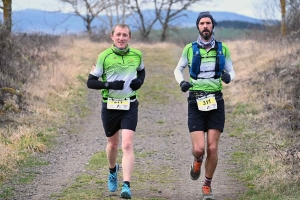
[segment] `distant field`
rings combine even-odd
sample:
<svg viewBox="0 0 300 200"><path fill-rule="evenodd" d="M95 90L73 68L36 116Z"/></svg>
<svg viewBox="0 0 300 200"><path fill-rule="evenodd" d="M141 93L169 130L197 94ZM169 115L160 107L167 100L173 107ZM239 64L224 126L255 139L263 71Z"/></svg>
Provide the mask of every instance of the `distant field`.
<svg viewBox="0 0 300 200"><path fill-rule="evenodd" d="M235 40L248 39L253 31L254 30L246 29L222 28L222 27L220 28L215 28L215 38L218 40ZM179 45L183 45L185 44L195 40L198 36L198 31L195 26L195 28L174 29L170 31L167 38L167 42L175 42L181 44ZM159 30L153 30L150 35L149 37L149 41L152 42L159 42L160 40L161 31ZM139 38L139 32L132 32L133 40Z"/></svg>

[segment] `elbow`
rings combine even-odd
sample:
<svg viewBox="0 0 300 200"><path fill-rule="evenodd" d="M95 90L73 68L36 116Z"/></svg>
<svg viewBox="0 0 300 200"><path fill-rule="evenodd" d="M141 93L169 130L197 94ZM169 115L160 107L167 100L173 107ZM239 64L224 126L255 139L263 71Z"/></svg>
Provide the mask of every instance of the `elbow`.
<svg viewBox="0 0 300 200"><path fill-rule="evenodd" d="M235 78L235 74L236 76L235 72L231 72L233 73L230 73L231 80L232 82Z"/></svg>
<svg viewBox="0 0 300 200"><path fill-rule="evenodd" d="M86 82L87 88L91 88L91 82L89 80Z"/></svg>

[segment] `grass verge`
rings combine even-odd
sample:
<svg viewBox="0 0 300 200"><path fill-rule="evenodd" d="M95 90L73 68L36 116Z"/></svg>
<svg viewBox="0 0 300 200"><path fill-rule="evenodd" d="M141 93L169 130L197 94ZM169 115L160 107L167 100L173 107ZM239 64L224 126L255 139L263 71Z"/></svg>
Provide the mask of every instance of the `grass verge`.
<svg viewBox="0 0 300 200"><path fill-rule="evenodd" d="M248 190L240 199L249 199L262 200L269 199L276 200L285 199L294 200L299 199L300 193L296 188L299 188L299 171L293 163L298 163L296 154L293 158L288 153L291 148L299 145L299 140L295 136L300 134L299 130L292 125L294 118L291 117L299 105L299 101L294 99L295 94L300 95L291 83L297 81L285 71L290 71L291 75L298 72L299 60L295 59L295 54L299 53L299 48L292 46L288 49L283 48L283 44L272 45L272 46L272 51L267 54L261 50L254 52L246 51L246 47L233 46L233 51L247 52L247 54L239 53L241 58L245 57L246 59L235 62L237 77L235 81L235 86L226 89L225 93L229 102L227 108L229 110L226 118L227 122L227 129L230 136L238 138L234 148L236 150L232 155L232 161L238 166L237 170L231 171L231 174L240 180L247 186ZM277 54L282 52L281 58L277 58L272 56Z"/></svg>

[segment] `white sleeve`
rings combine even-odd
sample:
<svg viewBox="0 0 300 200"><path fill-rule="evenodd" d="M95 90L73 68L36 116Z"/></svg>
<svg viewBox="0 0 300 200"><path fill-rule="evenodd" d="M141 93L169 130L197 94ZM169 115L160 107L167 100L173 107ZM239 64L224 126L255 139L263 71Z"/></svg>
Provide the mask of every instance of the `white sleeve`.
<svg viewBox="0 0 300 200"><path fill-rule="evenodd" d="M224 69L230 74L231 80L231 81L234 80L235 76L235 71L233 67L233 64L231 60L226 60Z"/></svg>
<svg viewBox="0 0 300 200"><path fill-rule="evenodd" d="M140 66L137 68L137 71L140 71L144 69L145 67L144 68L144 63L142 59Z"/></svg>
<svg viewBox="0 0 300 200"><path fill-rule="evenodd" d="M101 66L96 65L95 67L95 64L92 68L92 71L91 69L90 74L94 76L99 77L103 74L103 67Z"/></svg>
<svg viewBox="0 0 300 200"><path fill-rule="evenodd" d="M175 78L176 80L179 84L183 81L184 81L183 71L186 67L188 63L187 59L181 56L181 57L174 71Z"/></svg>

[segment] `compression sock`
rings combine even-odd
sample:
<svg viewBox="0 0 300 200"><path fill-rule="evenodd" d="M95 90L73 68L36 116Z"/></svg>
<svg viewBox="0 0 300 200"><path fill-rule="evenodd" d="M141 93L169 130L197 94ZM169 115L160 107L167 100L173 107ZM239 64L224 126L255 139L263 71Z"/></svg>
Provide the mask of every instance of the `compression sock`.
<svg viewBox="0 0 300 200"><path fill-rule="evenodd" d="M130 182L129 181L125 181L122 183L127 184L127 185L130 189Z"/></svg>
<svg viewBox="0 0 300 200"><path fill-rule="evenodd" d="M195 158L194 156L194 160L198 162L198 163L202 163L203 159L203 156L199 157L201 158Z"/></svg>
<svg viewBox="0 0 300 200"><path fill-rule="evenodd" d="M110 173L112 173L116 172L116 164L114 168L109 168Z"/></svg>
<svg viewBox="0 0 300 200"><path fill-rule="evenodd" d="M209 178L205 176L205 180L203 185L206 186L212 187L211 186L212 178Z"/></svg>

